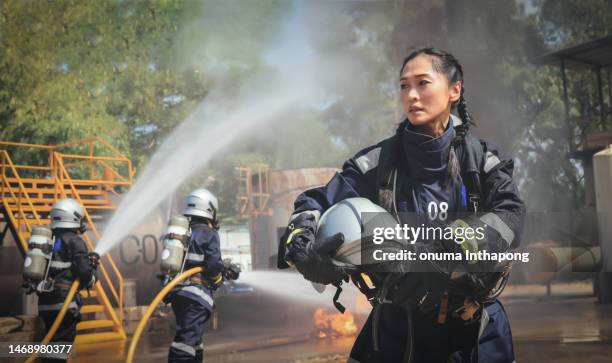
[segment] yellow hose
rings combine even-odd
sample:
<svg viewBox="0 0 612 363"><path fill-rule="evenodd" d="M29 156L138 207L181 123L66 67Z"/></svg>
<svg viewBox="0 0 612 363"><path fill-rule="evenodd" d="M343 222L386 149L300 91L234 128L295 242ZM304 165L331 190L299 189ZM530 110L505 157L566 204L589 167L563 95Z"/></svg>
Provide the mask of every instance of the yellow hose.
<svg viewBox="0 0 612 363"><path fill-rule="evenodd" d="M149 319L161 301L172 288L189 277L195 274L203 271L203 267L195 267L184 272L176 277L160 291L151 303L142 318L135 331L130 344L126 360L127 363L132 363L134 354L140 337Z"/></svg>
<svg viewBox="0 0 612 363"><path fill-rule="evenodd" d="M77 278L72 284L68 292L68 294L54 322L49 330L43 339L40 344L48 344L56 332L64 318L67 311L69 305L72 301L77 290L79 285L79 281ZM26 361L26 363L31 363L35 360L39 353L33 353Z"/></svg>

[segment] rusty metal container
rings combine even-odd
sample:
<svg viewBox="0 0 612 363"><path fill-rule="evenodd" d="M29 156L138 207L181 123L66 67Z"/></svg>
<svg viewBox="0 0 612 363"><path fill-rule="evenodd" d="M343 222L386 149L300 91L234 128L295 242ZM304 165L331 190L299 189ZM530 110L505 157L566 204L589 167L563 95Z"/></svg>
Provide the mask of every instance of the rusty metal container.
<svg viewBox="0 0 612 363"><path fill-rule="evenodd" d="M268 174L269 191L270 195L269 206L272 211L271 216L260 216L255 219L251 234L253 269L269 269L275 266L279 238L286 226L293 209L293 204L298 195L308 189L324 185L340 170L333 168L306 168L299 169L272 171Z"/></svg>

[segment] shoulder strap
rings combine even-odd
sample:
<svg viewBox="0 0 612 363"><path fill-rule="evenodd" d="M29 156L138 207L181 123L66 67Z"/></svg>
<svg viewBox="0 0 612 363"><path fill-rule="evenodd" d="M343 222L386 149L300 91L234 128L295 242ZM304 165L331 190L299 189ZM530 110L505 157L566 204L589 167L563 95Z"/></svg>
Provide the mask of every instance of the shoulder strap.
<svg viewBox="0 0 612 363"><path fill-rule="evenodd" d="M477 212L482 198L481 176L483 167L485 153L482 144L480 140L468 133L461 135L456 147L457 156L460 160L461 176L464 184L467 190L468 211Z"/></svg>
<svg viewBox="0 0 612 363"><path fill-rule="evenodd" d="M393 178L394 170L398 162L398 155L400 145L398 136L395 135L381 142L381 151L379 155L378 165L376 179L377 190L378 190L376 203L391 213L393 213L393 194L394 182Z"/></svg>
<svg viewBox="0 0 612 363"><path fill-rule="evenodd" d="M61 248L61 246L63 242L62 238L58 236L54 236L53 248L52 249L53 254L56 254L60 252Z"/></svg>

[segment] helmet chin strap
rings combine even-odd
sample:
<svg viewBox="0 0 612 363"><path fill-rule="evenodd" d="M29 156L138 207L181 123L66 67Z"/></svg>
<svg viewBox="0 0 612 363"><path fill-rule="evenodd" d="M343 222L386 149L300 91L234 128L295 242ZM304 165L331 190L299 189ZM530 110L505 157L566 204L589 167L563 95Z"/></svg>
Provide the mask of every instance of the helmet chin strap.
<svg viewBox="0 0 612 363"><path fill-rule="evenodd" d="M79 229L78 229L81 234L84 234L87 230L86 224L84 220L82 219L81 218Z"/></svg>
<svg viewBox="0 0 612 363"><path fill-rule="evenodd" d="M212 219L213 228L217 230L219 229L219 223L217 219L217 211L213 204L209 200L209 205L213 212Z"/></svg>
<svg viewBox="0 0 612 363"><path fill-rule="evenodd" d="M79 220L79 224L78 231L82 234L84 234L86 232L87 228L86 229L86 224L84 216L81 216L78 212L74 211L73 213Z"/></svg>

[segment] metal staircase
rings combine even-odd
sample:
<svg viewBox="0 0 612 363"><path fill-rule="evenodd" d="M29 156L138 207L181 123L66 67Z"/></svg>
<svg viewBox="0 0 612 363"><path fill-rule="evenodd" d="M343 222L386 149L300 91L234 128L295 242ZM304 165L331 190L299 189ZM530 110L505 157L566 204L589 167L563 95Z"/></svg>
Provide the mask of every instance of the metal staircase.
<svg viewBox="0 0 612 363"><path fill-rule="evenodd" d="M131 161L112 146L100 138L95 137L54 146L4 142L0 142L1 167L0 192L0 222L4 222L6 226L1 238L9 229L23 256L28 249L27 241L34 226L49 224L48 215L53 204L60 198L69 197L76 199L84 206L88 230L83 236L89 250L93 250L95 242L101 237L95 224L104 221L111 211L117 208L113 199L131 186L134 173ZM84 320L77 324L77 336L75 342L76 351L86 351L88 345L94 346L106 342L126 341L126 335L123 328L123 278L109 253L102 257L98 272L99 281L91 291L80 291L84 304L80 311ZM26 160L29 153L47 154L42 158L37 156L36 160L47 159L45 165L18 165L13 162L12 154Z"/></svg>

